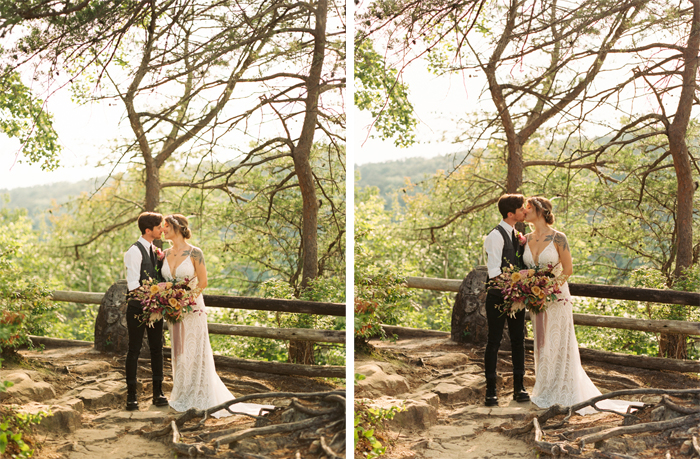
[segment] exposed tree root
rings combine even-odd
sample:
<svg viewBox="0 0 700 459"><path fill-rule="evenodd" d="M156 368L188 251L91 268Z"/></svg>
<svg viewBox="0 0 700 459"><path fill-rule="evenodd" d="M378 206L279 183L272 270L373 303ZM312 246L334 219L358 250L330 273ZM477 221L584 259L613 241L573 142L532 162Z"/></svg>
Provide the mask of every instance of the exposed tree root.
<svg viewBox="0 0 700 459"><path fill-rule="evenodd" d="M508 435L520 435L534 430L534 443L538 452L556 457L569 455L611 459L627 459L633 457L622 454L596 450L584 451L599 442L624 435L635 435L660 432L665 432L697 425L700 421L700 409L696 406L685 406L673 401L669 396L687 396L700 394L700 389L672 390L650 388L648 389L629 389L616 391L593 398L569 407L554 405L524 425L503 432ZM659 413L658 407L669 410L670 419L660 420L658 414L654 421L642 422L639 416L629 413L619 413L609 410L599 409L595 404L601 400L617 398L628 395L663 395L654 412ZM573 413L590 406L600 412L609 412L617 414L624 418L623 426L603 426L587 427L579 430L569 429L564 432L548 434L565 441L546 441L543 428L550 431L561 427L568 423ZM700 455L700 446L696 435L691 435L684 430L671 432L671 438L684 438L692 440L693 453ZM565 415L564 420L544 428L543 426L548 420L561 415ZM667 451L666 456L671 454Z"/></svg>
<svg viewBox="0 0 700 459"><path fill-rule="evenodd" d="M238 447L241 441L257 436L265 437L274 435L285 434L284 441L289 440L289 448L297 449L300 445L293 442L311 443L311 449L315 451L311 457L307 451L292 453L297 457L342 458L345 450L345 399L343 391L307 393L273 392L247 395L204 410L191 409L169 420L167 424L157 430L141 433L148 438L170 438L166 441L177 453L190 457L204 457L250 459L271 459L278 456L264 456ZM209 430L206 422L212 414L224 410L236 415L235 404L260 399L273 399L276 407L272 412L279 415L257 416L247 416L256 419L255 427L242 428L240 421L230 423L230 427L218 425L215 430ZM270 417L279 418L296 419L292 422L273 422ZM185 423L196 421L192 426L184 427ZM290 409L297 413L292 416Z"/></svg>

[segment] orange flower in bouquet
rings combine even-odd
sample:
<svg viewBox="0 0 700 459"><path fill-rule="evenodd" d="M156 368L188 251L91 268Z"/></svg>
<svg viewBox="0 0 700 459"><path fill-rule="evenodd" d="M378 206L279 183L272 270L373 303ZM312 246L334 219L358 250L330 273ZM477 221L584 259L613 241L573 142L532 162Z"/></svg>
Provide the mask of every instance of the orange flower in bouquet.
<svg viewBox="0 0 700 459"><path fill-rule="evenodd" d="M192 306L196 305L195 298L201 292L192 289L189 285L191 281L188 277L181 281L175 282L158 282L152 279L148 279L142 286L135 290L132 294L134 298L140 301L143 307L143 311L140 317L140 321L152 327L154 322L163 319L169 322L174 323L182 321L186 314L192 312Z"/></svg>
<svg viewBox="0 0 700 459"><path fill-rule="evenodd" d="M559 300L557 294L561 294L560 287L564 278L556 276L553 272L554 267L550 263L546 268L518 269L512 265L503 269L501 275L489 281L488 288L498 288L504 296L504 302L500 309L509 316L514 317L517 312L527 308L531 313L536 314L545 310L548 302Z"/></svg>

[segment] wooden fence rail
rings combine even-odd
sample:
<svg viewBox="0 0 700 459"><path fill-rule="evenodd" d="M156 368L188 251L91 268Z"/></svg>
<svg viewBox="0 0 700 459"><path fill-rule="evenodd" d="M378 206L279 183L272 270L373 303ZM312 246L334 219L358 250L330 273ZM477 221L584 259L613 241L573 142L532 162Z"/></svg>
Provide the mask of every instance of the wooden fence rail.
<svg viewBox="0 0 700 459"><path fill-rule="evenodd" d="M667 290L584 284L569 284L571 295L576 296L673 304L700 307L700 293ZM573 314L573 322L577 325L634 330L650 332L700 336L700 323L696 322L669 320L649 320L588 314ZM691 360L682 360L636 355L630 355L580 348L581 358L597 361L657 370L667 370L685 372L700 372L700 362ZM463 280L410 277L406 278L406 286L411 288L454 292L458 292ZM398 326L395 331L384 325L385 332L402 332ZM526 319L530 320L530 314L526 311ZM526 345L532 347L532 343L526 341ZM417 334L417 329L410 333ZM448 332L444 336L451 336Z"/></svg>
<svg viewBox="0 0 700 459"><path fill-rule="evenodd" d="M204 295L204 300L207 307L273 311L291 313L301 313L345 317L345 304L308 301L212 295ZM328 330L293 328L280 328L208 323L208 333L285 340L306 341L344 344L346 340L346 330ZM215 361L218 365L278 374L292 374L308 376L345 378L345 366L313 365L306 365L276 362L266 362L219 356L215 356ZM105 294L101 293L66 291L53 291L51 297L53 301L69 302L84 304L101 304ZM35 343L56 346L79 346L93 343L83 341L58 339L47 337L31 337Z"/></svg>
<svg viewBox="0 0 700 459"><path fill-rule="evenodd" d="M658 289L642 288L589 284L569 283L570 292L574 296L628 300L692 306L700 307L700 293ZM458 279L448 279L413 277L406 277L406 287L421 289L444 291L458 292L462 281Z"/></svg>
<svg viewBox="0 0 700 459"><path fill-rule="evenodd" d="M700 293L655 289L609 286L590 284L569 284L571 294L577 296L653 302L669 304L677 304L700 307ZM649 320L588 314L573 314L576 325L644 331L649 332L666 333L690 335L700 335L700 323L674 320ZM408 277L406 281L407 287L412 288L445 291L458 292L462 281L454 279L444 279ZM529 313L526 313L526 319L529 319Z"/></svg>
<svg viewBox="0 0 700 459"><path fill-rule="evenodd" d="M216 307L238 309L276 311L280 312L338 316L345 317L345 304L337 303L313 302L309 301L266 298L241 297L204 294L204 301L207 307ZM100 304L104 296L103 293L68 291L54 291L51 298L55 301L70 302L86 304Z"/></svg>

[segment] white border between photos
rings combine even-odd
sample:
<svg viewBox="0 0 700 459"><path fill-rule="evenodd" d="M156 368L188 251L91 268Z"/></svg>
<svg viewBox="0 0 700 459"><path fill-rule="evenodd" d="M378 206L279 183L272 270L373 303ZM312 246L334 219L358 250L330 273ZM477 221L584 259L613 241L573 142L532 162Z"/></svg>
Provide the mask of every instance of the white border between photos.
<svg viewBox="0 0 700 459"><path fill-rule="evenodd" d="M348 459L354 457L354 171L355 157L353 136L355 131L354 100L354 17L355 6L354 0L346 0L346 82L345 101L346 123L346 296L346 436L346 450L345 455Z"/></svg>

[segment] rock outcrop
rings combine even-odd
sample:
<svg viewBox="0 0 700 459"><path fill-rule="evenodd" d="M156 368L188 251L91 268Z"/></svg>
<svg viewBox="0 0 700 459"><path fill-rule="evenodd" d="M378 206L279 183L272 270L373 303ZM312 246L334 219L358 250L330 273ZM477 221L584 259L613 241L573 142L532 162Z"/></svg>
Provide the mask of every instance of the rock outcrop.
<svg viewBox="0 0 700 459"><path fill-rule="evenodd" d="M94 344L96 351L125 354L128 349L128 333L126 321L126 310L127 306L126 295L128 290L126 280L119 280L108 289L103 298L99 308L95 323ZM143 343L140 356L145 358L149 358L150 352L146 333L144 333Z"/></svg>

